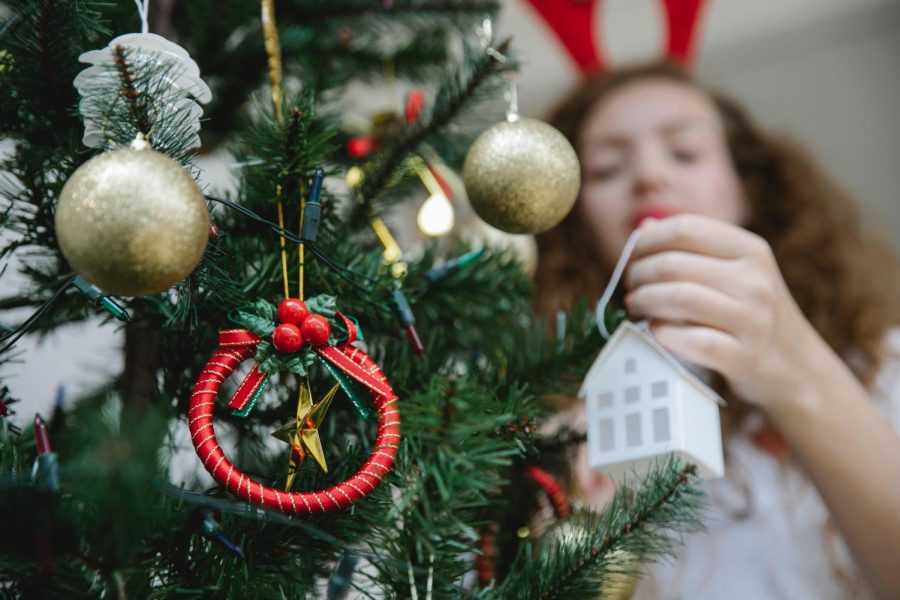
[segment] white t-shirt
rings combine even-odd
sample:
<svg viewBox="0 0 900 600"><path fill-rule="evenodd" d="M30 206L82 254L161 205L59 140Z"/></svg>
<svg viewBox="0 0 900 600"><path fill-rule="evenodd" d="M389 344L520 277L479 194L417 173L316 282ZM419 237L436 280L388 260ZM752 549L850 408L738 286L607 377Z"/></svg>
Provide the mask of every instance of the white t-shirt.
<svg viewBox="0 0 900 600"><path fill-rule="evenodd" d="M829 521L827 510L814 486L790 460L782 462L753 444L748 433L760 424L750 418L741 431L729 436L726 447L726 478L704 482L701 486L707 495L706 510L703 517L704 531L684 536L683 545L676 548L676 559L647 566L647 575L637 585L634 600L718 599L739 600L761 599L822 600L871 597L843 541ZM900 431L900 357L900 329L893 329L886 338L889 352L872 388L871 395L876 407L889 421L896 431Z"/></svg>

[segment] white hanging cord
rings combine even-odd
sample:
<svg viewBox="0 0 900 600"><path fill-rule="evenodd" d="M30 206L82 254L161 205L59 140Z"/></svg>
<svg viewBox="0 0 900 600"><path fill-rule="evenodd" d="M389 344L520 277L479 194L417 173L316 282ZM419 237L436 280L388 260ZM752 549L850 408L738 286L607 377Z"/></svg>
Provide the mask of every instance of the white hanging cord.
<svg viewBox="0 0 900 600"><path fill-rule="evenodd" d="M148 12L149 4L150 0L134 0L137 7L138 12L141 19L141 32L145 34L149 32L148 17Z"/></svg>
<svg viewBox="0 0 900 600"><path fill-rule="evenodd" d="M517 84L511 80L505 94L509 106L506 115L508 122L513 123L519 120L518 105Z"/></svg>
<svg viewBox="0 0 900 600"><path fill-rule="evenodd" d="M610 336L610 332L606 329L605 316L606 308L616 288L631 255L640 233L640 229L635 229L628 238L608 284L596 307L595 318L600 332L604 339L608 340Z"/></svg>

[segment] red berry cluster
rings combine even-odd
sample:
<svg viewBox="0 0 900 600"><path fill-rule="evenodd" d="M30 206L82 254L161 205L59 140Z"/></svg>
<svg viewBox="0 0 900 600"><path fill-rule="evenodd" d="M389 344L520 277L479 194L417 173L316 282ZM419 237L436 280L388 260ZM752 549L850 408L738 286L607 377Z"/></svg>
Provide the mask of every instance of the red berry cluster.
<svg viewBox="0 0 900 600"><path fill-rule="evenodd" d="M281 302L277 310L277 318L280 324L276 326L272 336L273 345L279 352L290 353L299 351L305 340L315 347L327 343L330 336L330 324L324 316L311 313L304 302L295 298L288 298Z"/></svg>

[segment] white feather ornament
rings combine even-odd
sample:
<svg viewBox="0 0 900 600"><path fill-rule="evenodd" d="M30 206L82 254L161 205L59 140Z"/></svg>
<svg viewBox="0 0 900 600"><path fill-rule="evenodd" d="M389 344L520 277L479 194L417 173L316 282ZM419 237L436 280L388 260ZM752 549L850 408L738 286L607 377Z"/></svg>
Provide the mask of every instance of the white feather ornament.
<svg viewBox="0 0 900 600"><path fill-rule="evenodd" d="M126 144L135 136L123 135L124 139L113 139L119 137L110 131L111 116L115 110L124 110L123 103L110 98L110 91L121 87L121 71L117 63L117 49L121 48L130 68L137 73L152 70L152 81L144 81L148 114L154 122L174 123L179 128L189 128L191 132L184 147L192 149L200 146L199 129L203 111L199 103L208 103L212 98L211 90L201 78L198 65L182 47L156 34L148 33L129 33L113 39L105 48L84 52L78 60L91 65L76 76L74 84L82 97L79 106L85 125L83 143L89 147L100 148ZM141 131L140 133L153 137L154 132Z"/></svg>

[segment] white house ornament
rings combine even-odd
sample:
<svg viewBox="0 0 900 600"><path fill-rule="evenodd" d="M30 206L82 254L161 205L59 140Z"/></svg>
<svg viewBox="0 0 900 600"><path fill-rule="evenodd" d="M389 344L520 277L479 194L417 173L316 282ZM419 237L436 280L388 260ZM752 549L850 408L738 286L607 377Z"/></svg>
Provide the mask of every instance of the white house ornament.
<svg viewBox="0 0 900 600"><path fill-rule="evenodd" d="M608 341L590 369L579 392L586 406L589 465L617 480L627 476L643 477L659 458L671 453L677 454L686 462L697 465L699 475L704 478L722 477L724 470L719 406L725 404L717 394L654 340L646 325L624 321Z"/></svg>
<svg viewBox="0 0 900 600"><path fill-rule="evenodd" d="M605 321L606 309L640 234L641 229L635 229L627 240L606 289L596 305L596 324L607 342L590 369L578 394L586 404L588 456L591 467L604 472L617 481L627 476L642 478L659 458L672 453L697 466L700 478L712 478L724 476L724 464L719 407L725 403L716 393L654 339L646 322L635 324L624 320L610 337Z"/></svg>
<svg viewBox="0 0 900 600"><path fill-rule="evenodd" d="M75 272L112 295L138 296L162 292L189 275L201 260L209 237L209 217L205 198L192 176L178 163L139 141L133 147L99 154L80 166L70 177L62 189L55 213L56 236L62 253Z"/></svg>
<svg viewBox="0 0 900 600"><path fill-rule="evenodd" d="M549 229L561 221L574 205L580 186L580 166L575 151L564 136L552 126L534 119L519 118L496 124L480 135L469 150L464 163L463 174L466 191L471 205L477 214L490 225L512 234L537 234Z"/></svg>
<svg viewBox="0 0 900 600"><path fill-rule="evenodd" d="M185 147L194 148L200 147L199 128L203 111L200 104L208 103L212 98L210 87L201 79L199 68L184 48L156 34L148 33L130 33L114 38L105 48L86 52L79 56L79 61L92 65L79 73L73 82L82 97L78 107L86 125L82 143L89 147L98 148L107 147L110 141L107 91L119 87L121 74L116 67L118 47L123 50L128 61L133 67L140 69L146 66L159 65L155 73L160 77L153 85L153 102L148 108L154 115L155 120L175 121L190 128L194 132Z"/></svg>

